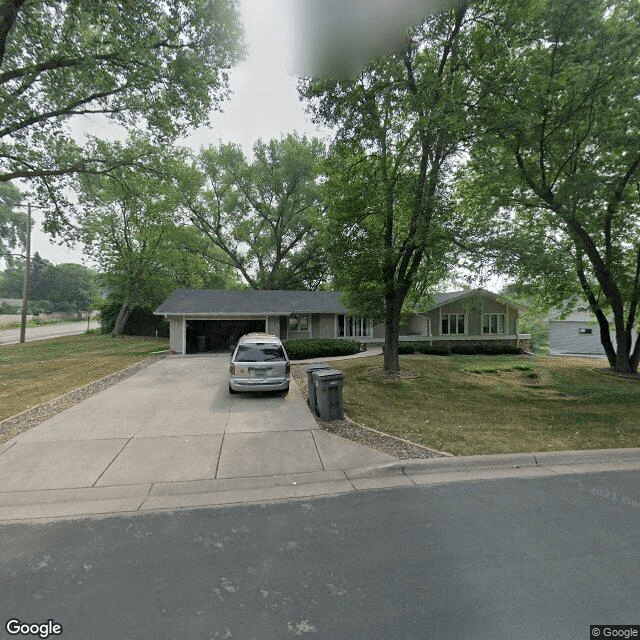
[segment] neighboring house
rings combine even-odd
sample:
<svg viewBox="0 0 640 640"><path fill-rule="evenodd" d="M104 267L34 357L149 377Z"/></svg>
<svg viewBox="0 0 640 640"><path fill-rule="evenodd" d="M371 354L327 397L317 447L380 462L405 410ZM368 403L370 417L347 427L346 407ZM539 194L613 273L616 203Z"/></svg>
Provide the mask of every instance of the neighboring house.
<svg viewBox="0 0 640 640"><path fill-rule="evenodd" d="M286 339L309 338L350 338L369 343L382 343L384 339L384 324L373 324L369 319L353 316L340 300L342 296L341 292L329 291L273 291L248 290L242 291L177 289L156 309L155 314L164 316L170 321L170 349L177 353L191 353L212 349L224 349L245 333L253 331L266 331ZM516 322L521 307L500 301L497 295L482 289L435 295L435 304L423 313L410 315L407 321L401 328L401 341L427 341L431 343L476 342L494 342L513 344L530 350L530 335L517 335Z"/></svg>
<svg viewBox="0 0 640 640"><path fill-rule="evenodd" d="M549 347L551 355L597 355L604 356L605 352L601 342L599 325L595 316L587 309L577 309L562 318L563 310L555 311L548 319L549 325ZM615 348L615 332L611 329L611 339Z"/></svg>

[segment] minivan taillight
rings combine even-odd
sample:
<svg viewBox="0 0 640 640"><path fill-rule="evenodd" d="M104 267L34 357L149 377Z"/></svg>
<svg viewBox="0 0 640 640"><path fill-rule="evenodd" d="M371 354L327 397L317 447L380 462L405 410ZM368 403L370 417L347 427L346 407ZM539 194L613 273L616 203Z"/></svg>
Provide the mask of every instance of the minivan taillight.
<svg viewBox="0 0 640 640"><path fill-rule="evenodd" d="M232 362L229 366L229 375L235 375L236 371L235 370L235 364L233 363Z"/></svg>
<svg viewBox="0 0 640 640"><path fill-rule="evenodd" d="M290 362L287 361L286 364L285 369L285 373L288 374L290 373Z"/></svg>

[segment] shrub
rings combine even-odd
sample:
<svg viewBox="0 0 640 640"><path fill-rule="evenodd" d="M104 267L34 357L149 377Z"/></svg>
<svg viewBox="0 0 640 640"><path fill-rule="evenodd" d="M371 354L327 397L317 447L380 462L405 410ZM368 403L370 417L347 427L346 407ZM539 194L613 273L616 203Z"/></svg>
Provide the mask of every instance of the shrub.
<svg viewBox="0 0 640 640"><path fill-rule="evenodd" d="M480 344L476 345L466 344L462 342L451 345L441 344L436 342L430 345L428 342L400 342L398 349L399 355L409 355L417 353L427 355L447 356L452 354L461 355L515 355L523 353L520 348L510 345L488 344Z"/></svg>
<svg viewBox="0 0 640 640"><path fill-rule="evenodd" d="M451 346L450 350L452 354L463 355L475 355L478 353L477 349L474 345L460 344L455 344Z"/></svg>
<svg viewBox="0 0 640 640"><path fill-rule="evenodd" d="M137 308L131 311L123 332L124 335L148 336L155 336L156 330L158 337L169 337L169 321L153 314L152 311ZM101 333L105 334L109 334L114 328L121 304L117 302L110 301L101 306L100 313L100 319Z"/></svg>
<svg viewBox="0 0 640 640"><path fill-rule="evenodd" d="M521 349L513 345L485 344L481 344L476 347L476 353L483 355L517 355L523 352Z"/></svg>
<svg viewBox="0 0 640 640"><path fill-rule="evenodd" d="M398 353L401 355L407 355L416 353L418 349L418 345L411 343L405 342L401 342L398 346Z"/></svg>
<svg viewBox="0 0 640 640"><path fill-rule="evenodd" d="M296 339L282 341L289 356L293 360L300 360L324 357L334 357L354 354L361 351L363 345L359 342L353 340L339 339L310 339Z"/></svg>
<svg viewBox="0 0 640 640"><path fill-rule="evenodd" d="M447 356L451 354L451 348L447 345L439 345L441 344L430 345L427 343L418 343L418 352L422 354L429 355Z"/></svg>

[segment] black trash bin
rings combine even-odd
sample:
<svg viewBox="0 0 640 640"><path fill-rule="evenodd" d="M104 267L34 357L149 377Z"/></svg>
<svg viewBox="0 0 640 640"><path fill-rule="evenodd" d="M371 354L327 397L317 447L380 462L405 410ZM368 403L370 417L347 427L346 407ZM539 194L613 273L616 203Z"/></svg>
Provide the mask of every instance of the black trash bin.
<svg viewBox="0 0 640 640"><path fill-rule="evenodd" d="M306 370L307 371L308 385L308 398L309 406L312 412L317 415L318 414L317 405L316 392L313 377L313 372L321 370L330 370L331 366L327 363L316 363L308 366Z"/></svg>
<svg viewBox="0 0 640 640"><path fill-rule="evenodd" d="M206 351L207 340L207 336L197 336L196 343L197 348L197 352L202 353Z"/></svg>
<svg viewBox="0 0 640 640"><path fill-rule="evenodd" d="M344 419L344 406L342 390L345 383L345 376L341 371L330 369L317 371L313 373L313 377L315 389L317 406L317 414L321 420L326 421L340 420Z"/></svg>

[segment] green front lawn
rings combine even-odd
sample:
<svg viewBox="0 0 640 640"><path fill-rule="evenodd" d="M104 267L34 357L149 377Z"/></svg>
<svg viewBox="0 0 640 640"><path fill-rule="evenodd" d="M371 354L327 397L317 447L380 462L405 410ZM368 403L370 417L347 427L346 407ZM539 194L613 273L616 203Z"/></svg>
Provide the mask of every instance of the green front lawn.
<svg viewBox="0 0 640 640"><path fill-rule="evenodd" d="M606 361L593 359L514 356L445 356L400 356L401 367L414 371L420 377L401 381L375 379L366 375L369 369L382 366L382 357L338 361L332 365L346 374L345 409L351 419L370 427L457 455L630 447L640 447L640 379L620 378L597 371L608 366Z"/></svg>

